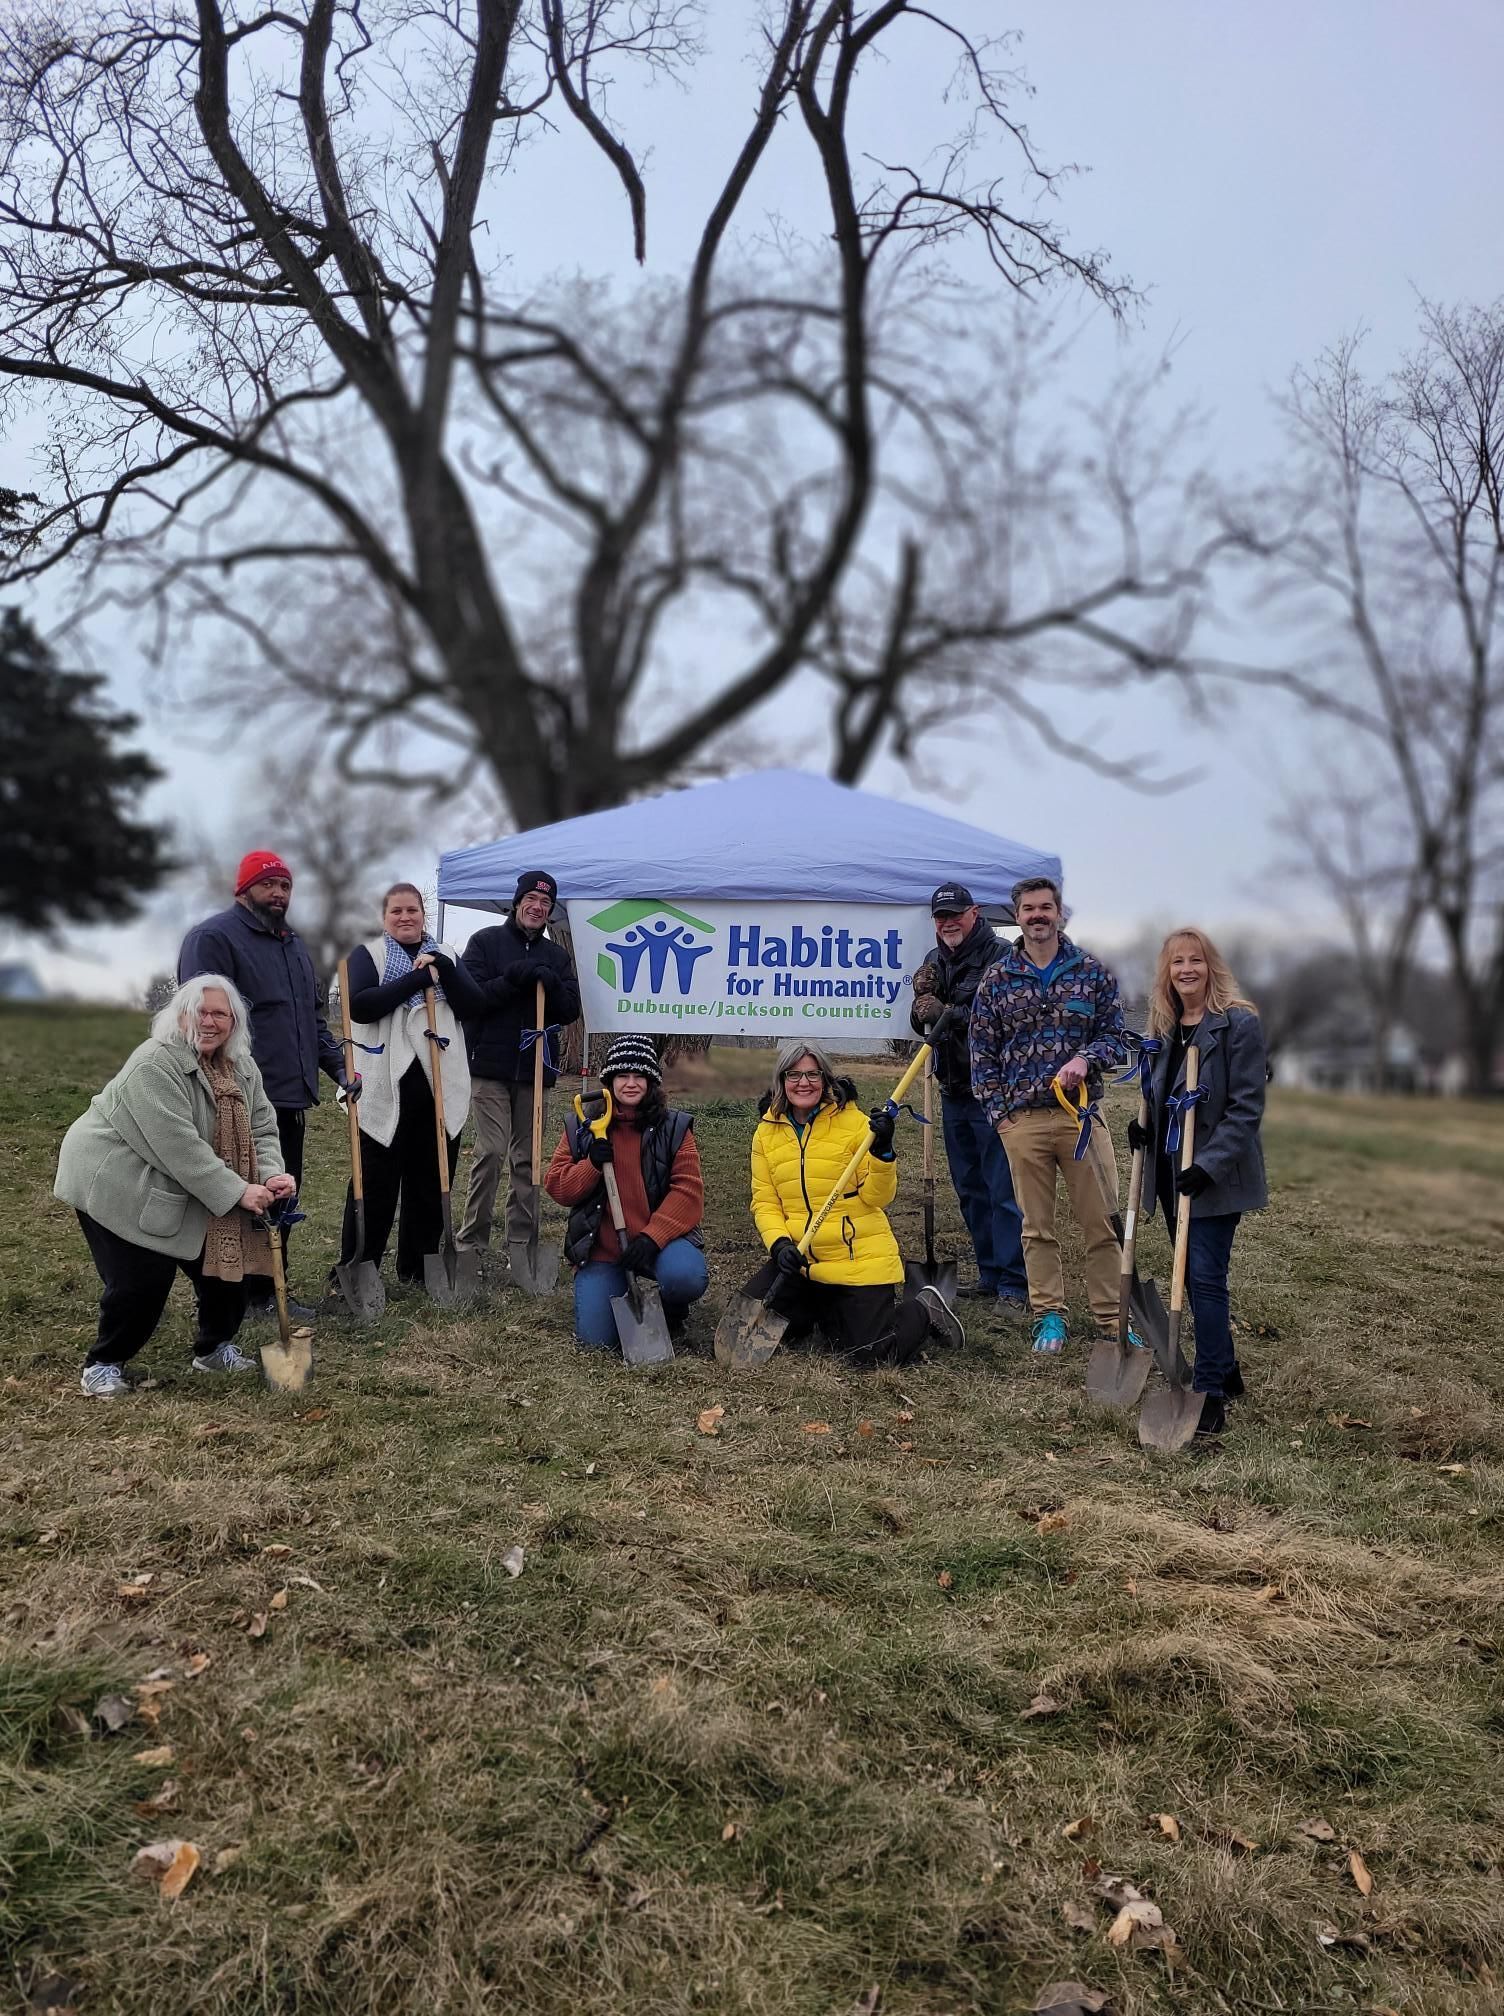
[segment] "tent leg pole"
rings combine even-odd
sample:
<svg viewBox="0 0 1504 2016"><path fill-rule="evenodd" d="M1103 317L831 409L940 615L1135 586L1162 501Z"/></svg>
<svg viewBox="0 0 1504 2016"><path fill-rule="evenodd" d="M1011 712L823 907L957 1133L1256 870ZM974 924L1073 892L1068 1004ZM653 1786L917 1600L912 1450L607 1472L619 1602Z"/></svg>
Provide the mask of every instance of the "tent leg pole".
<svg viewBox="0 0 1504 2016"><path fill-rule="evenodd" d="M436 935L440 943L444 942L446 906L441 898L437 905L437 930Z"/></svg>

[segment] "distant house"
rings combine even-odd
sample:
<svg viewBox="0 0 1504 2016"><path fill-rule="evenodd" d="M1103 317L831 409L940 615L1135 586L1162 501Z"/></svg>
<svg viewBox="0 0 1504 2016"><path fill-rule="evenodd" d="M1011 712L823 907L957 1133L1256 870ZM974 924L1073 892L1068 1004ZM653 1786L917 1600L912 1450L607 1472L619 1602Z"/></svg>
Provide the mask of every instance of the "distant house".
<svg viewBox="0 0 1504 2016"><path fill-rule="evenodd" d="M46 990L33 967L23 961L0 962L0 1001L31 1003L44 1001L48 998Z"/></svg>

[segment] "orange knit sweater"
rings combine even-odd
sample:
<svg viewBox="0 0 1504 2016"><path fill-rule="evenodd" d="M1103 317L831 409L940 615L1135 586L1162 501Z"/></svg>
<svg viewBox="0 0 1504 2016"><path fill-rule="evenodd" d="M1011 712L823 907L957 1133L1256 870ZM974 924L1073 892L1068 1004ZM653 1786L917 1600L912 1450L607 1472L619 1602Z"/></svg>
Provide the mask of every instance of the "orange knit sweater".
<svg viewBox="0 0 1504 2016"><path fill-rule="evenodd" d="M628 1238L645 1231L660 1248L697 1227L703 1218L703 1175L693 1132L687 1132L673 1164L669 1189L656 1213L650 1210L641 1165L641 1135L636 1125L624 1119L613 1120L609 1135ZM570 1209L588 1197L603 1179L587 1157L573 1158L567 1131L561 1137L544 1178L544 1187L553 1200ZM608 1208L604 1210L588 1264L617 1261L621 1250Z"/></svg>

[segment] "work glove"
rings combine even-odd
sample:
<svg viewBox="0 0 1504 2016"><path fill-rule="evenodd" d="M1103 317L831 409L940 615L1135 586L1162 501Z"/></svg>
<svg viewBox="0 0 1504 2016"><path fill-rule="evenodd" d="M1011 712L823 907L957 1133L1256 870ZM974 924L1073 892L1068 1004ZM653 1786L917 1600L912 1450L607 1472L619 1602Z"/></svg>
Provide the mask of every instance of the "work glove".
<svg viewBox="0 0 1504 2016"><path fill-rule="evenodd" d="M621 1264L627 1272L637 1275L654 1275L660 1249L657 1243L644 1232L633 1236L626 1245L621 1256Z"/></svg>
<svg viewBox="0 0 1504 2016"><path fill-rule="evenodd" d="M876 1107L869 1112L868 1118L873 1137L871 1152L880 1159L891 1159L894 1151L894 1136L896 1115L882 1107Z"/></svg>
<svg viewBox="0 0 1504 2016"><path fill-rule="evenodd" d="M1180 1170L1176 1176L1176 1189L1179 1194L1193 1198L1200 1195L1211 1187L1212 1178L1204 1169L1193 1163L1190 1167Z"/></svg>
<svg viewBox="0 0 1504 2016"><path fill-rule="evenodd" d="M587 1150L587 1158L596 1169L603 1169L614 1160L614 1153L609 1137L592 1135Z"/></svg>
<svg viewBox="0 0 1504 2016"><path fill-rule="evenodd" d="M781 1277L790 1279L807 1270L808 1262L793 1239L786 1236L776 1239L770 1250L770 1256Z"/></svg>
<svg viewBox="0 0 1504 2016"><path fill-rule="evenodd" d="M1151 1131L1135 1118L1129 1121L1127 1131L1127 1142L1131 1153L1147 1149L1151 1144Z"/></svg>
<svg viewBox="0 0 1504 2016"><path fill-rule="evenodd" d="M925 961L916 971L913 977L913 989L916 999L923 996L936 997L939 983L937 968L932 962Z"/></svg>
<svg viewBox="0 0 1504 2016"><path fill-rule="evenodd" d="M930 1029L932 1037L936 1026L944 1016L946 1006L939 997L933 994L916 990L914 1001L914 1013L920 1023Z"/></svg>
<svg viewBox="0 0 1504 2016"><path fill-rule="evenodd" d="M359 1100L363 1089L363 1082L361 1074L357 1072L339 1084L336 1094L337 1103L342 1109Z"/></svg>

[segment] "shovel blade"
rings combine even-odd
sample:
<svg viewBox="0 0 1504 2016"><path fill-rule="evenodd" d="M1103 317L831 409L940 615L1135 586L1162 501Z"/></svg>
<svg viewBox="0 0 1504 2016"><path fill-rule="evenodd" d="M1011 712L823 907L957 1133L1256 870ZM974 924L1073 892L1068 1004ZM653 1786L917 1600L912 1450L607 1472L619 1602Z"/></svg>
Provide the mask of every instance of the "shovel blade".
<svg viewBox="0 0 1504 2016"><path fill-rule="evenodd" d="M924 1287L934 1287L949 1307L955 1303L959 1285L957 1263L925 1260L905 1262L904 1271L904 1300L915 1300Z"/></svg>
<svg viewBox="0 0 1504 2016"><path fill-rule="evenodd" d="M275 1390L299 1394L306 1385L312 1369L312 1331L306 1328L300 1328L291 1332L285 1344L281 1341L263 1343L260 1352L261 1369L266 1384Z"/></svg>
<svg viewBox="0 0 1504 2016"><path fill-rule="evenodd" d="M1167 1384L1148 1397L1141 1408L1138 1423L1139 1440L1142 1446L1167 1454L1176 1453L1187 1445L1195 1435L1203 1411L1205 1396L1185 1386Z"/></svg>
<svg viewBox="0 0 1504 2016"><path fill-rule="evenodd" d="M335 1273L341 1296L350 1314L363 1321L378 1321L386 1309L386 1294L384 1284L374 1262L358 1261L336 1266Z"/></svg>
<svg viewBox="0 0 1504 2016"><path fill-rule="evenodd" d="M739 1294L731 1297L715 1333L714 1346L717 1363L734 1370L756 1370L766 1365L779 1346L788 1327L788 1318L775 1311L759 1298Z"/></svg>
<svg viewBox="0 0 1504 2016"><path fill-rule="evenodd" d="M1124 1348L1114 1339L1102 1337L1095 1343L1087 1366L1086 1387L1088 1397L1099 1404L1123 1411L1130 1409L1141 1399L1153 1362L1153 1353L1147 1349Z"/></svg>
<svg viewBox="0 0 1504 2016"><path fill-rule="evenodd" d="M624 1360L630 1366L636 1367L671 1362L675 1356L659 1288L655 1282L643 1280L638 1284L636 1309L630 1294L611 1299Z"/></svg>
<svg viewBox="0 0 1504 2016"><path fill-rule="evenodd" d="M556 1247L538 1245L536 1240L510 1246L508 1250L510 1278L523 1292L536 1295L550 1295L558 1284L560 1254Z"/></svg>
<svg viewBox="0 0 1504 2016"><path fill-rule="evenodd" d="M482 1292L479 1271L479 1256L449 1248L424 1256L424 1279L426 1292L439 1306L452 1307L474 1299Z"/></svg>

